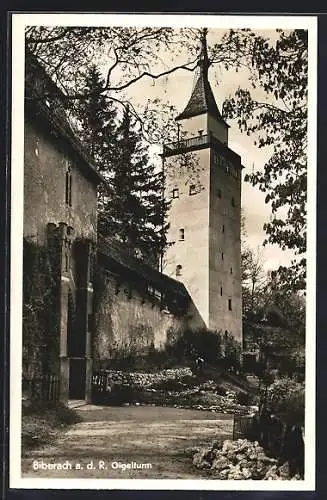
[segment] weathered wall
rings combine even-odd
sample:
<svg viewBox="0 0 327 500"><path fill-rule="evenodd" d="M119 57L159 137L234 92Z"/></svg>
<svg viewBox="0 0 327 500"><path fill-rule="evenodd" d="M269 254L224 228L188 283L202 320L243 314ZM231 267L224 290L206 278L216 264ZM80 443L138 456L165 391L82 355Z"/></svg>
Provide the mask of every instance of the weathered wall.
<svg viewBox="0 0 327 500"><path fill-rule="evenodd" d="M129 288L130 284L126 282L121 283L118 294L114 277L107 274L103 282L101 292L99 283L96 289L96 310L95 327L93 347L93 357L96 361L109 359L114 355L114 351L125 350L135 350L141 353L148 347L152 345L157 349L164 346L169 331L177 331L185 326L185 318L179 318L160 310L160 302L154 303L150 297L142 297L137 290Z"/></svg>
<svg viewBox="0 0 327 500"><path fill-rule="evenodd" d="M240 166L234 169L226 167L225 161L220 155L213 151L211 157L211 172L209 240L209 266L210 270L209 287L209 294L210 328L230 332L236 338L241 341L242 333L241 275L240 223L241 219L241 185ZM229 307L229 299L231 303L231 311Z"/></svg>
<svg viewBox="0 0 327 500"><path fill-rule="evenodd" d="M181 120L179 122L181 127L180 130L180 138L187 138L199 136L199 131L202 130L204 135L208 133L208 123L206 114L200 115Z"/></svg>
<svg viewBox="0 0 327 500"><path fill-rule="evenodd" d="M81 373L84 377L85 369L88 373L91 368L90 336L88 320L92 307L92 287L90 273L90 264L88 259L76 256L76 248L83 241L96 243L97 215L97 189L95 183L91 181L81 172L78 157L72 150L63 149L59 144L63 142L46 128L42 129L35 118L30 121L26 112L24 147L24 236L27 241L32 242L41 248L50 250L49 236L53 231L57 232L58 265L56 269L56 279L60 282L54 299L53 312L58 318L57 323L49 322L41 326L45 344L49 344L49 338L55 336L56 340L56 350L46 347L57 359L57 363L50 363L49 359L44 360L42 372L60 373L60 398L66 401L73 388L72 381L77 379L69 372L79 363ZM66 174L69 170L71 177L71 203L67 202L67 193ZM23 340L25 347L29 342L33 347L36 343L35 339L31 339L25 326ZM24 362L29 366L33 361L31 355L25 350ZM25 279L32 278L29 267L25 265L24 270ZM85 392L81 382L79 398L84 398ZM69 316L69 297L71 303Z"/></svg>
<svg viewBox="0 0 327 500"><path fill-rule="evenodd" d="M209 319L209 300L208 296L209 284L209 207L210 173L209 165L210 161L210 149L205 149L188 154L190 159L190 165L183 166L184 155L178 155L167 158L165 167L166 175L166 196L171 202L169 213L169 221L170 225L167 235L167 241L173 244L167 248L164 260L164 273L181 281L185 286L203 319L207 323ZM171 198L173 188L179 188L179 197L175 199ZM184 241L180 240L179 229L184 229ZM190 194L190 185L195 185L195 194ZM176 269L177 265L182 266L180 270L180 276L176 275Z"/></svg>
<svg viewBox="0 0 327 500"><path fill-rule="evenodd" d="M228 145L228 128L222 121L218 121L218 120L208 115L208 131L210 132L219 140L224 144Z"/></svg>
<svg viewBox="0 0 327 500"><path fill-rule="evenodd" d="M242 334L241 271L240 225L241 215L241 166L239 157L223 149L224 153L219 153L213 148L206 148L195 152L170 156L165 161L166 184L165 188L166 198L170 200L169 219L170 226L167 235L168 242L172 244L166 250L163 270L168 275L183 282L208 329L229 331L236 339L241 340ZM226 159L224 155L232 156L234 164ZM181 240L179 232L184 229L184 239Z"/></svg>
<svg viewBox="0 0 327 500"><path fill-rule="evenodd" d="M223 122L216 119L207 114L204 114L192 117L182 120L179 122L181 126L180 131L180 137L181 139L185 138L196 137L200 135L200 130L205 135L211 133L224 144L228 144L228 128Z"/></svg>
<svg viewBox="0 0 327 500"><path fill-rule="evenodd" d="M97 195L96 186L84 177L77 167L76 161L72 162L72 207L65 203L65 190L67 161L72 159L66 152L59 147L57 138L46 133L37 125L26 120L25 125L25 135L24 140L25 144L24 165L24 236L43 245L46 241L46 228L48 223L64 222L73 228L75 237L88 238L92 240L96 240L97 202Z"/></svg>

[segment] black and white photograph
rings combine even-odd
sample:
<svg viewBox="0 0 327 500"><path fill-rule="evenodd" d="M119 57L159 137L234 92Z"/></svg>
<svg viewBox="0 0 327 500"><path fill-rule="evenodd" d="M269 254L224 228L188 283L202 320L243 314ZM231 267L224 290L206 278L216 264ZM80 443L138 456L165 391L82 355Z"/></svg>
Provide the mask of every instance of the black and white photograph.
<svg viewBox="0 0 327 500"><path fill-rule="evenodd" d="M274 490L315 490L315 288L317 19L313 16L263 16L18 13L12 15L11 313L10 346L10 487L19 488Z"/></svg>

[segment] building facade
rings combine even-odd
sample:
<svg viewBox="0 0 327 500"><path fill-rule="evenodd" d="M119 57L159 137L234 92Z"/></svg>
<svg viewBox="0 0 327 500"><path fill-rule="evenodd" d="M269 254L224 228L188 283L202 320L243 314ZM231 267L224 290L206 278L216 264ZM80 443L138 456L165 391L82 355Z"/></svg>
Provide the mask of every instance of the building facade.
<svg viewBox="0 0 327 500"><path fill-rule="evenodd" d="M228 126L221 116L208 79L209 65L205 35L202 40L202 49L197 78L190 98L183 112L176 118L178 130L178 141L164 146L163 155L163 165L165 177L165 196L171 203L169 214L168 248L164 260L163 271L170 276L183 282L208 329L231 333L235 339L242 341L241 257L240 237L241 219L241 158L228 147Z"/></svg>
<svg viewBox="0 0 327 500"><path fill-rule="evenodd" d="M60 378L60 398L64 400L71 398L83 399L90 396L92 364L91 320L93 312L93 276L97 239L97 186L102 180L92 162L85 153L81 144L74 134L62 106L62 97L58 89L32 57L26 56L24 155L24 305L27 317L23 324L23 371L30 372L35 375L46 372ZM51 321L49 311L41 311L46 308L46 298L51 293ZM33 314L39 328L26 328Z"/></svg>

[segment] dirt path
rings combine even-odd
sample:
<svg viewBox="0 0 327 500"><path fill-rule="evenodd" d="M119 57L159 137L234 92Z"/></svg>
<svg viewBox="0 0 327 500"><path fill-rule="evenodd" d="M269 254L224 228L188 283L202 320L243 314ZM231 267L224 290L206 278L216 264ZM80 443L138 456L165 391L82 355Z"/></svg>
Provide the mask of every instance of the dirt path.
<svg viewBox="0 0 327 500"><path fill-rule="evenodd" d="M101 407L88 405L77 410L84 421L74 425L52 445L39 450L34 450L22 459L22 472L24 477L73 478L112 478L129 479L133 478L146 479L187 479L207 477L192 466L191 460L184 451L189 447L202 445L219 438L227 439L231 437L232 429L232 420L230 416L203 411L156 407ZM33 469L33 461L45 464L66 464L67 469ZM135 468L135 464L143 464L143 468ZM129 468L125 468L125 464L132 464Z"/></svg>

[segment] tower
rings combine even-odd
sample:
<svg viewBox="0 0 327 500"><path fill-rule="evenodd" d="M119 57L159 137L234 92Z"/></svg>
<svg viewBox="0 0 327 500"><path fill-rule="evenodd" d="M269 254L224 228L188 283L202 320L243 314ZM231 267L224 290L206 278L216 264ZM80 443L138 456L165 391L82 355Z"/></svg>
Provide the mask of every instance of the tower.
<svg viewBox="0 0 327 500"><path fill-rule="evenodd" d="M194 86L189 100L183 112L177 116L178 138L176 142L163 145L163 164L165 180L165 197L171 201L168 218L169 228L167 237L169 245L164 256L163 272L183 282L206 326L210 329L230 333L238 340L242 339L241 268L240 228L241 224L241 157L228 147L228 131L229 127L222 117L215 100L208 78L210 62L208 58L206 36L208 30L203 30L201 41L201 51Z"/></svg>

